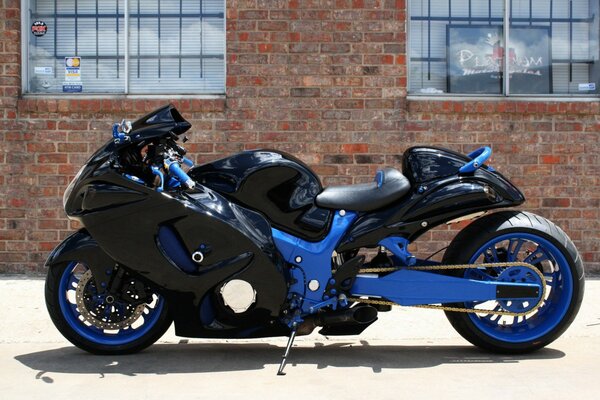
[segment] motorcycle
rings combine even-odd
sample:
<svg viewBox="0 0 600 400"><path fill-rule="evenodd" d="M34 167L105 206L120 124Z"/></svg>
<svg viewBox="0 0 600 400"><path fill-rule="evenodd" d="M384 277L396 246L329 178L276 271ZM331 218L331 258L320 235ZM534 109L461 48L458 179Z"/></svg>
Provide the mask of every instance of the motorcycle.
<svg viewBox="0 0 600 400"><path fill-rule="evenodd" d="M378 171L372 183L322 188L319 178L306 164L289 154L272 150L250 150L195 167L178 141L191 126L171 104L132 122L124 121L113 126L113 137L86 162L65 191L63 201L67 216L84 226L57 246L47 259L46 304L53 322L66 339L81 349L97 354L125 354L140 351L157 341L174 321L177 336L200 338L248 338L289 336L278 374L282 374L294 338L320 328L321 335L358 335L377 320L378 313L390 311L394 305L434 308L444 311L452 326L468 341L491 352L524 353L542 348L560 336L575 319L585 290L583 261L571 240L560 228L541 216L522 211L487 211L521 205L526 198L509 180L485 163L491 155L490 147L481 148L466 156L440 147L411 147L403 155L402 172L390 167ZM409 245L433 227L474 219L456 235L445 251L442 262L416 258L409 250Z"/></svg>

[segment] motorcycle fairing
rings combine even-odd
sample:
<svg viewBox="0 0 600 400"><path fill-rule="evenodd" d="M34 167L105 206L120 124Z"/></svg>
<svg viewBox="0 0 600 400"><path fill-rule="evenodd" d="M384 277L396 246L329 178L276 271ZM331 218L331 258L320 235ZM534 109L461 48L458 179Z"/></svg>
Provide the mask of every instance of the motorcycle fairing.
<svg viewBox="0 0 600 400"><path fill-rule="evenodd" d="M112 271L116 263L111 257L106 254L98 244L95 239L90 236L86 229L80 229L72 234L64 240L51 252L46 261L45 266L50 267L66 262L77 261L86 264L92 271L97 283L97 294L103 294L110 280Z"/></svg>
<svg viewBox="0 0 600 400"><path fill-rule="evenodd" d="M286 298L287 284L283 262L272 240L270 224L260 214L230 202L218 193L200 185L196 191L160 193L150 187L126 178L111 167L113 144L109 143L100 149L83 170L66 206L68 215L82 222L93 239L112 262L110 268L117 264L129 269L161 290L167 299L178 305L173 310L177 333L183 336L196 337L256 337L280 335L282 328L277 319ZM206 323L200 320L200 305L226 282L233 278L242 279L250 283L258 293L255 304L245 313L235 315L224 306L214 312L220 323ZM184 268L176 261L201 248L205 251L204 261L194 270ZM161 228L173 232L175 244L161 237ZM70 257L56 254L48 265L53 265ZM99 203L97 193L115 193L110 202L104 196ZM108 267L103 264L99 272Z"/></svg>
<svg viewBox="0 0 600 400"><path fill-rule="evenodd" d="M259 212L266 216L273 226L282 231L299 237L304 240L316 242L326 237L332 217L332 211L314 205L314 199L323 189L318 178L306 164L289 154L273 150L251 150L192 168L189 172L191 178L243 206Z"/></svg>
<svg viewBox="0 0 600 400"><path fill-rule="evenodd" d="M132 128L128 135L131 142L138 142L171 134L179 135L184 133L191 128L191 124L183 118L177 109L171 103L151 112L132 123Z"/></svg>
<svg viewBox="0 0 600 400"><path fill-rule="evenodd" d="M516 206L525 201L522 193L500 174L485 165L467 174L460 171L473 160L468 157L450 150L432 147L412 147L403 154L403 172L411 184L411 190L397 201L376 211L359 213L358 217L337 248L338 252L350 251L364 247L375 247L382 240L389 236L402 236L412 242L425 232L438 225L468 214L499 208ZM322 188L318 179L307 166L295 158L284 153L268 150L258 150L245 152L191 169L190 175L200 183L243 205L264 214L276 229L309 242L318 242L326 237L334 210L323 209L314 205L314 198Z"/></svg>
<svg viewBox="0 0 600 400"><path fill-rule="evenodd" d="M411 181L412 189L404 198L394 204L374 212L361 214L342 240L337 250L341 252L366 247L373 247L388 236L401 236L412 242L425 232L436 226L469 214L493 209L517 206L525 201L524 195L499 173L485 165L469 174L460 173L460 169L470 158L448 150L429 147L415 147L407 150L404 155L403 173Z"/></svg>

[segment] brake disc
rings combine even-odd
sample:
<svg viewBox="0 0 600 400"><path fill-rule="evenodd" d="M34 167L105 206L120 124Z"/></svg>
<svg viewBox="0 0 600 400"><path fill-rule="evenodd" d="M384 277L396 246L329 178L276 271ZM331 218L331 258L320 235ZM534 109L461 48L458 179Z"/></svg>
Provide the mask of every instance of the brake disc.
<svg viewBox="0 0 600 400"><path fill-rule="evenodd" d="M105 297L100 302L92 292L94 282L91 270L87 270L81 277L76 288L76 302L77 308L84 321L99 329L108 330L118 330L126 328L132 325L142 314L146 304L141 304L137 306L120 302L107 303Z"/></svg>

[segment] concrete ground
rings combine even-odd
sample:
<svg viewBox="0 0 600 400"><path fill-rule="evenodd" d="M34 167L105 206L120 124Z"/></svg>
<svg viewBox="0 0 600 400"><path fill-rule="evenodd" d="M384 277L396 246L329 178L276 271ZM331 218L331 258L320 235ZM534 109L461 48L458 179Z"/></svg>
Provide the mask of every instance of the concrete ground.
<svg viewBox="0 0 600 400"><path fill-rule="evenodd" d="M179 339L170 331L154 346L136 355L116 357L90 355L74 347L61 336L51 323L44 305L42 280L4 277L0 281L0 399L46 399L70 396L88 399L134 398L139 399L178 398L311 399L414 399L418 398L505 399L562 398L597 399L600 356L600 280L588 280L583 305L578 317L568 331L547 348L525 356L503 356L486 353L472 346L457 335L440 311L402 308L381 315L379 320L359 337L325 338L315 334L297 339L284 377L276 376L277 367L286 343L285 338L244 341Z"/></svg>

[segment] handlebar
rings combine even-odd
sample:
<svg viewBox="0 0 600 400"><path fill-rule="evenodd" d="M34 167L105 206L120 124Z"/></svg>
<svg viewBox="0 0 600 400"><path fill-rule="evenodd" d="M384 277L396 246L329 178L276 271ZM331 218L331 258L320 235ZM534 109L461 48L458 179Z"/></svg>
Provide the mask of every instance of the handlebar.
<svg viewBox="0 0 600 400"><path fill-rule="evenodd" d="M183 157L183 163L189 167L193 167L194 166L194 162L191 160L185 157Z"/></svg>
<svg viewBox="0 0 600 400"><path fill-rule="evenodd" d="M146 154L143 158L143 162L149 164L152 173L159 178L156 187L157 192L162 192L167 188L183 186L192 189L197 185L182 168L182 164L192 168L194 165L193 161L185 157L186 151L175 143L175 139L166 139L158 143L154 142L148 143ZM127 135L132 131L132 123L124 119L119 123L114 123L112 129L113 142L118 145L131 142L131 137ZM125 175L130 179L139 183L143 181L134 176ZM168 175L166 178L162 168Z"/></svg>
<svg viewBox="0 0 600 400"><path fill-rule="evenodd" d="M491 148L487 146L484 146L468 154L467 157L471 158L471 161L470 161L464 165L459 169L459 173L469 173L473 172L484 164L489 158L492 154Z"/></svg>
<svg viewBox="0 0 600 400"><path fill-rule="evenodd" d="M180 164L176 161L168 160L168 158L165 162L165 168L169 174L173 176L182 184L186 186L191 189L195 188L195 183L183 169L182 169ZM184 158L183 162L187 165L193 164L189 159Z"/></svg>

